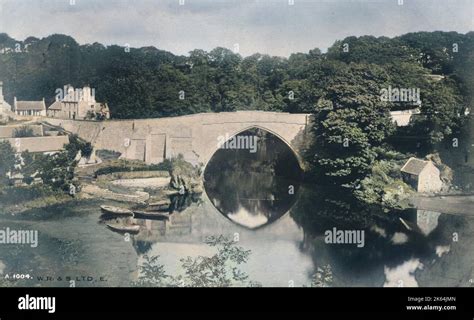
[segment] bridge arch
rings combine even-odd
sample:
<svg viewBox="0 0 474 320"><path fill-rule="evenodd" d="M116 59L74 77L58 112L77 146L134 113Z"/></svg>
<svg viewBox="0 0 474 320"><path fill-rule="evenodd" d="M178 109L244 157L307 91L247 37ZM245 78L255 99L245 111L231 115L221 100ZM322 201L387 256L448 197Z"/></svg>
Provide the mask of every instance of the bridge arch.
<svg viewBox="0 0 474 320"><path fill-rule="evenodd" d="M235 130L228 134L229 139L227 141L240 134L248 130L255 129L262 130L271 134L276 137L284 143L291 151L297 160L300 169L302 170L304 167L304 162L302 157L300 154L291 143L290 141L274 130L273 130L266 126L259 124L251 124ZM216 142L214 147L206 156L206 160L204 164L203 171L204 172L208 164L214 155L219 149L219 148ZM213 141L217 141L217 136L216 140Z"/></svg>
<svg viewBox="0 0 474 320"><path fill-rule="evenodd" d="M201 164L205 167L218 148L218 136L233 136L251 128L257 128L274 135L286 144L295 155L301 168L305 167L300 150L304 145L307 137L305 132L310 121L311 114L296 114L262 111L237 111L235 112L205 113L174 117L153 119L110 120L102 122L65 119L45 118L44 122L57 127L67 132L76 134L83 139L91 143L96 150L108 150L120 153L123 159L139 160L154 164L181 154L185 157L185 160L195 165Z"/></svg>

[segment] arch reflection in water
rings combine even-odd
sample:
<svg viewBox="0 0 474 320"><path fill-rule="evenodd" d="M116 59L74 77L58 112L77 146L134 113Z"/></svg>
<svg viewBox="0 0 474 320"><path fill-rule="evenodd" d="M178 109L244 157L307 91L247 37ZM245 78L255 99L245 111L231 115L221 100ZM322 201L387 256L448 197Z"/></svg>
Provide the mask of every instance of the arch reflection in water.
<svg viewBox="0 0 474 320"><path fill-rule="evenodd" d="M288 212L296 200L302 173L296 156L289 146L279 138L271 133L257 128L252 128L236 135L228 140L243 138L242 141L256 137L257 148L232 148L232 144L228 144L223 148L218 149L209 162L204 173L206 193L213 204L222 214L234 222L247 228L256 229L269 224L275 221Z"/></svg>

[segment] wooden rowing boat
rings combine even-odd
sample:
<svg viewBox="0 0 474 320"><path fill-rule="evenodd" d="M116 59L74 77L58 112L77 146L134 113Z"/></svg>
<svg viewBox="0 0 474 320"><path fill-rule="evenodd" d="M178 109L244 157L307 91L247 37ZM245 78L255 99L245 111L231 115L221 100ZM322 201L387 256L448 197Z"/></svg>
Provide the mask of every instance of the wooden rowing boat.
<svg viewBox="0 0 474 320"><path fill-rule="evenodd" d="M138 233L140 229L140 226L138 225L131 225L113 224L106 224L108 228L112 229L111 230L123 233Z"/></svg>
<svg viewBox="0 0 474 320"><path fill-rule="evenodd" d="M152 202L154 203L149 203L148 206L150 208L154 211L168 211L170 207L171 203L169 200L160 200L162 201Z"/></svg>
<svg viewBox="0 0 474 320"><path fill-rule="evenodd" d="M131 210L123 208L105 205L101 205L100 207L102 211L108 214L126 216L133 216L133 212Z"/></svg>
<svg viewBox="0 0 474 320"><path fill-rule="evenodd" d="M149 203L149 206L168 206L172 203L171 202L170 200L159 200L161 201L152 202L154 203Z"/></svg>
<svg viewBox="0 0 474 320"><path fill-rule="evenodd" d="M163 212L147 211L133 211L134 215L135 218L140 219L144 219L142 218L149 219L161 219L159 220L169 219L169 214Z"/></svg>

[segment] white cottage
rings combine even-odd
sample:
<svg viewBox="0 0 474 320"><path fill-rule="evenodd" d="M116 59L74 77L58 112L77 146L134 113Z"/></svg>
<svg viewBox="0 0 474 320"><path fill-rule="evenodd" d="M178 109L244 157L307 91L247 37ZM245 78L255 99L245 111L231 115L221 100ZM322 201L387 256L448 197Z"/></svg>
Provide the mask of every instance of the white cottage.
<svg viewBox="0 0 474 320"><path fill-rule="evenodd" d="M42 101L19 101L15 96L14 98L14 110L15 114L23 116L46 116L46 106L44 97Z"/></svg>
<svg viewBox="0 0 474 320"><path fill-rule="evenodd" d="M404 126L408 126L413 115L417 115L421 113L420 109L419 108L415 108L415 109L404 110L398 111L391 111L390 114L391 117L396 126L400 127Z"/></svg>
<svg viewBox="0 0 474 320"><path fill-rule="evenodd" d="M442 182L440 178L440 172L438 168L434 165L432 161L423 160L411 157L405 164L401 169L402 175L405 182L410 185L414 188L419 192L437 192L441 190L442 186Z"/></svg>

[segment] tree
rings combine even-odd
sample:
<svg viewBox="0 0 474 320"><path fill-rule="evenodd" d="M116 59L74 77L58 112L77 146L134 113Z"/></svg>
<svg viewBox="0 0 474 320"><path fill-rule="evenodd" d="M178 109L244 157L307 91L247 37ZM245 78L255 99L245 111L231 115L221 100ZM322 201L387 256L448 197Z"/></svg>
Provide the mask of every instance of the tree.
<svg viewBox="0 0 474 320"><path fill-rule="evenodd" d="M370 63L382 65L391 64L396 64L402 62L406 63L409 62L416 63L419 55L419 50L406 45L404 42L397 38L392 39L385 37L364 36L360 37L351 36L339 41L337 41L328 49L327 58L350 63L350 62L359 63Z"/></svg>
<svg viewBox="0 0 474 320"><path fill-rule="evenodd" d="M2 141L4 142L0 142L0 186L6 184L8 180L7 179L6 175L13 170L14 170L16 159L15 152L13 148L9 142L7 141Z"/></svg>
<svg viewBox="0 0 474 320"><path fill-rule="evenodd" d="M429 90L426 90L422 96L421 116L415 117L413 125L414 135L423 136L428 137L428 141L433 145L450 137L456 132L457 134L467 119L464 114L464 110L463 99L454 82L448 81L434 83Z"/></svg>
<svg viewBox="0 0 474 320"><path fill-rule="evenodd" d="M75 163L69 160L67 153L63 152L52 155L36 155L35 159L38 175L45 185L56 191L62 191L68 193L71 191L71 185L73 185L74 171Z"/></svg>
<svg viewBox="0 0 474 320"><path fill-rule="evenodd" d="M81 156L87 158L91 156L93 149L93 148L90 142L89 142L84 141L74 134L69 136L69 144L66 145L65 148L68 157L71 161L74 160L79 151L81 151Z"/></svg>
<svg viewBox="0 0 474 320"><path fill-rule="evenodd" d="M387 83L388 77L384 70L376 65L358 64L345 64L337 63L332 65L329 80L323 79L326 83L326 92L316 105L313 130L315 134L315 142L309 151L309 159L316 171L329 182L337 184L353 182L365 176L369 171L378 154L377 149L394 130L389 114L390 105L380 99L380 91ZM314 79L313 84L317 86L321 79Z"/></svg>
<svg viewBox="0 0 474 320"><path fill-rule="evenodd" d="M199 287L219 287L242 286L259 286L259 284L250 280L247 274L239 269L239 265L246 263L250 255L250 251L237 247L234 241L223 236L213 237L206 238L205 243L211 247L216 248L217 252L211 256L188 257L180 260L183 272L184 273L174 276L166 274L163 265L160 265L157 256L153 257L145 256L145 263L140 268L140 274L137 282L133 285L140 286L170 286Z"/></svg>

